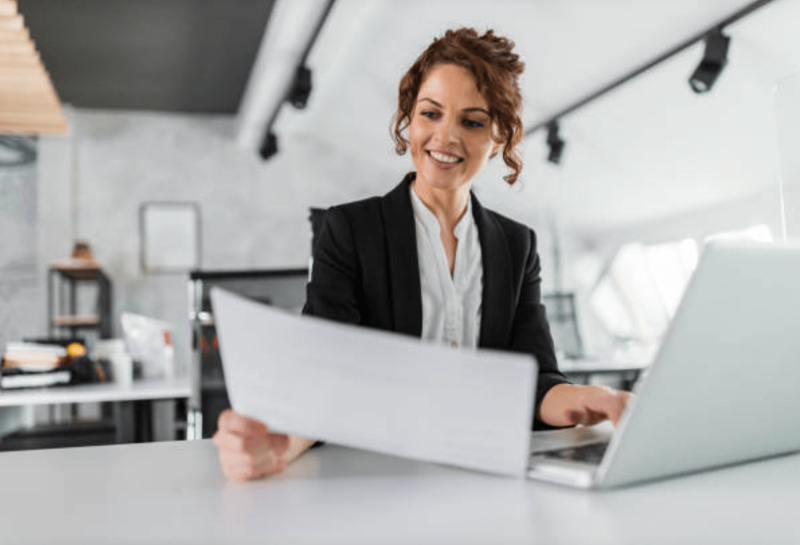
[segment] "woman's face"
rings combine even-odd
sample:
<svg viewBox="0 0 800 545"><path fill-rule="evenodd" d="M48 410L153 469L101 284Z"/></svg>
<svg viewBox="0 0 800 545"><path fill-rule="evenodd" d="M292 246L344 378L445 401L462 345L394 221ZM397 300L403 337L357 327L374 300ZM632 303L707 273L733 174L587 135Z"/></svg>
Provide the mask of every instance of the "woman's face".
<svg viewBox="0 0 800 545"><path fill-rule="evenodd" d="M493 126L486 100L478 91L475 80L470 71L458 65L442 64L431 69L420 87L409 126L409 139L411 154L417 173L417 180L434 188L445 190L455 190L468 185L473 177L481 170L491 156L500 147L492 140Z"/></svg>

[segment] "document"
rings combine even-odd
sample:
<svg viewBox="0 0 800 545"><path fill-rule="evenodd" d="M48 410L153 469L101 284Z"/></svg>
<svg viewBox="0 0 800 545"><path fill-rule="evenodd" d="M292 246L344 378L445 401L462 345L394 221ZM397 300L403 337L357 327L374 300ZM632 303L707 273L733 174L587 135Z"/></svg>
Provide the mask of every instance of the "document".
<svg viewBox="0 0 800 545"><path fill-rule="evenodd" d="M537 366L532 356L491 351L464 351L405 336L293 314L255 302L215 287L211 289L211 298L228 392L233 410L264 422L271 430L382 453L501 474L523 476L527 468Z"/></svg>

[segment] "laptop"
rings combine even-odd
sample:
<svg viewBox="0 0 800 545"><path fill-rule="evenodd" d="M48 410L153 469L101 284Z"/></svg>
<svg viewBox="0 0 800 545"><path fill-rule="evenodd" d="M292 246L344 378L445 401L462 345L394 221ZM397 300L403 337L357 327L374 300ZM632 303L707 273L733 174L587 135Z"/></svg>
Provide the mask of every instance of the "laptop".
<svg viewBox="0 0 800 545"><path fill-rule="evenodd" d="M608 425L534 433L527 477L583 488L605 489L800 451L800 396L796 395L800 377L800 245L718 242L707 245L652 366L638 384L616 432Z"/></svg>

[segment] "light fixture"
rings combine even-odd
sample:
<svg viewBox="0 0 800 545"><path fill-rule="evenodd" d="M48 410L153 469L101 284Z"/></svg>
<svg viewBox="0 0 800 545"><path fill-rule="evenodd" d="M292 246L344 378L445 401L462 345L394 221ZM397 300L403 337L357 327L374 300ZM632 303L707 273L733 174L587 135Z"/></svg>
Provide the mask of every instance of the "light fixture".
<svg viewBox="0 0 800 545"><path fill-rule="evenodd" d="M305 109L312 87L311 74L311 70L304 65L300 65L297 69L291 87L287 96L287 101L291 103L296 109Z"/></svg>
<svg viewBox="0 0 800 545"><path fill-rule="evenodd" d="M278 152L278 148L277 137L271 129L268 129L261 146L259 150L259 153L263 160L268 160Z"/></svg>
<svg viewBox="0 0 800 545"><path fill-rule="evenodd" d="M0 135L0 167L8 167L28 165L36 161L37 154L35 141L29 137L4 135Z"/></svg>
<svg viewBox="0 0 800 545"><path fill-rule="evenodd" d="M547 160L551 163L558 165L561 161L564 147L565 147L565 143L559 134L559 125L557 119L547 124L548 131L547 142L549 150Z"/></svg>
<svg viewBox="0 0 800 545"><path fill-rule="evenodd" d="M718 28L708 33L705 38L705 52L703 58L689 79L689 84L695 93L705 93L710 91L719 76L727 63L727 57L730 40L730 38L722 34L722 29Z"/></svg>

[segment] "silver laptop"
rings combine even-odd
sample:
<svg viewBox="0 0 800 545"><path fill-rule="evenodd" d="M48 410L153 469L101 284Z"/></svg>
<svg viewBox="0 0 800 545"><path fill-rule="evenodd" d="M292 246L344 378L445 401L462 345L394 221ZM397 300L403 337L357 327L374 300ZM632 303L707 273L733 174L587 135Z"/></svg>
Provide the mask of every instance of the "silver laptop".
<svg viewBox="0 0 800 545"><path fill-rule="evenodd" d="M584 488L608 488L718 467L800 450L800 395L796 395L800 379L800 245L718 242L707 245L652 366L639 383L616 432L609 425L534 433L528 477Z"/></svg>

